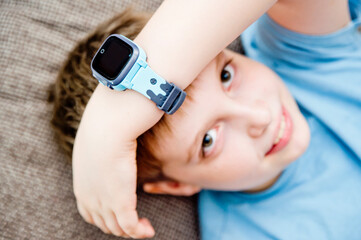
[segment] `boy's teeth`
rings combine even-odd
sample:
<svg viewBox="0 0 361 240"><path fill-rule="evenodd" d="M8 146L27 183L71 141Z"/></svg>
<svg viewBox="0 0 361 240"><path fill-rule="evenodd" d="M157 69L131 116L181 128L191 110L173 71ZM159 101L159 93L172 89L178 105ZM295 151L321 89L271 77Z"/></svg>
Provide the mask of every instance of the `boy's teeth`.
<svg viewBox="0 0 361 240"><path fill-rule="evenodd" d="M285 127L285 120L283 115L282 117L281 123L280 125L280 129L277 137L274 143L274 145L278 143L283 136Z"/></svg>

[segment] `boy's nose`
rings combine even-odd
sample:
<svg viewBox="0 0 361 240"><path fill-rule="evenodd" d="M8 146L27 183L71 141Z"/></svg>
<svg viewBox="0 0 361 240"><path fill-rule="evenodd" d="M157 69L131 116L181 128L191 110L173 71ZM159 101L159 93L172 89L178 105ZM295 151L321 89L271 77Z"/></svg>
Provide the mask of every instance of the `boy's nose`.
<svg viewBox="0 0 361 240"><path fill-rule="evenodd" d="M269 107L262 104L255 104L252 108L249 115L248 128L248 135L254 138L260 137L266 130L270 124L272 120L272 117L271 112Z"/></svg>
<svg viewBox="0 0 361 240"><path fill-rule="evenodd" d="M233 110L237 117L237 122L242 123L243 129L245 126L247 133L250 137L255 138L260 137L266 130L270 124L272 120L272 116L270 108L266 102L262 101L256 101L251 104L237 104Z"/></svg>

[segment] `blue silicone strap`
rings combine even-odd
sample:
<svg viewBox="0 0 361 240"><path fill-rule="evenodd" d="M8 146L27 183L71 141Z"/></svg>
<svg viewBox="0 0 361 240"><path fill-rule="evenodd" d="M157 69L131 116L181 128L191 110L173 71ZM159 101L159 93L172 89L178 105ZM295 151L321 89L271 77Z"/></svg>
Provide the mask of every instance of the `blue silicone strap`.
<svg viewBox="0 0 361 240"><path fill-rule="evenodd" d="M162 110L168 114L173 114L182 104L187 94L184 91L173 84L168 82L154 72L149 66L145 60L146 56L143 50L139 48L140 55L137 61L134 65L132 69L124 80L117 86L112 87L117 90L132 89L142 94L151 100L156 103L157 107Z"/></svg>

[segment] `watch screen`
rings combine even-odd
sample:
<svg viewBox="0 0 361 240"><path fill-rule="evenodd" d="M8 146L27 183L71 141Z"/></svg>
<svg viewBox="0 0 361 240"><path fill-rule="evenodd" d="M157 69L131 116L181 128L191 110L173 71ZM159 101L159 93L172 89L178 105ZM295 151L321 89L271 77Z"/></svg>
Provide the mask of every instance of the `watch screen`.
<svg viewBox="0 0 361 240"><path fill-rule="evenodd" d="M120 73L131 57L132 53L132 48L128 44L116 37L110 37L98 52L93 62L93 68L98 72L110 80L114 80Z"/></svg>

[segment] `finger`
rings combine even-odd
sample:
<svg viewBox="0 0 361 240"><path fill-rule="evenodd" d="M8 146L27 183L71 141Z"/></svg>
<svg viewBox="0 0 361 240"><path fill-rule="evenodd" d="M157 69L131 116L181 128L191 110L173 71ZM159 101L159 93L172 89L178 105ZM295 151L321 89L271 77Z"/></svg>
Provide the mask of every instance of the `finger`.
<svg viewBox="0 0 361 240"><path fill-rule="evenodd" d="M98 213L92 215L95 225L101 229L104 233L109 234L112 232L107 228L103 219Z"/></svg>
<svg viewBox="0 0 361 240"><path fill-rule="evenodd" d="M82 217L87 223L95 225L94 224L94 222L92 217L88 211L83 207L83 205L78 202L77 203L77 207L79 212Z"/></svg>
<svg viewBox="0 0 361 240"><path fill-rule="evenodd" d="M121 236L123 237L130 238L130 236L125 233L119 225L117 221L116 217L113 211L109 209L104 212L104 220L107 227L111 232L113 234L117 236Z"/></svg>
<svg viewBox="0 0 361 240"><path fill-rule="evenodd" d="M155 232L148 219L140 219L139 221L138 216L136 210L131 210L126 212L121 212L117 211L116 214L117 221L118 223L126 234L133 238L149 238L154 236Z"/></svg>

